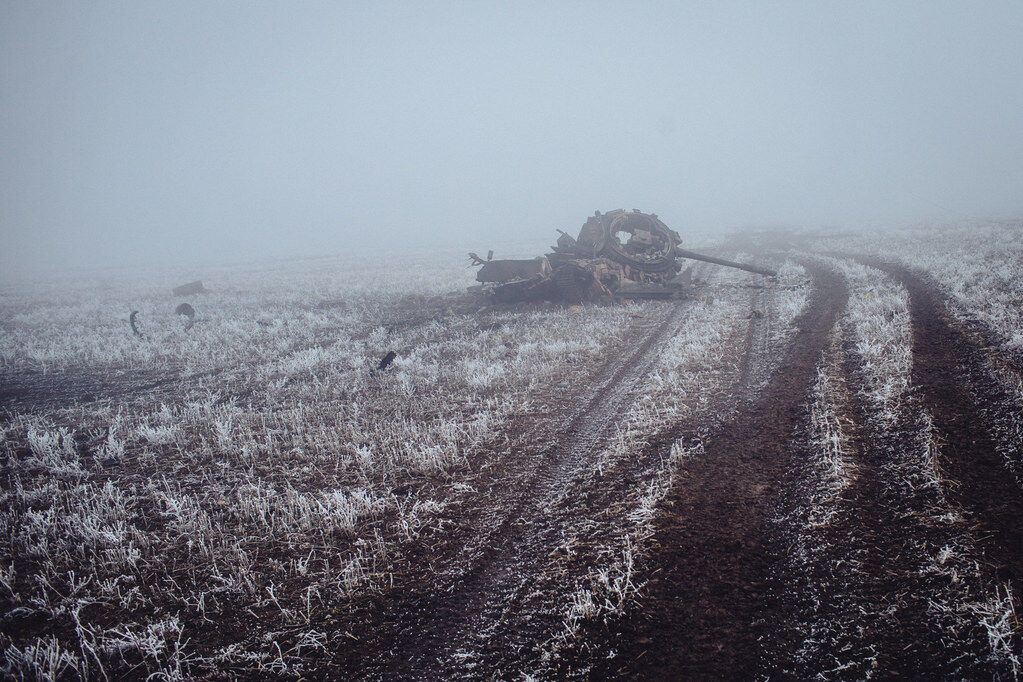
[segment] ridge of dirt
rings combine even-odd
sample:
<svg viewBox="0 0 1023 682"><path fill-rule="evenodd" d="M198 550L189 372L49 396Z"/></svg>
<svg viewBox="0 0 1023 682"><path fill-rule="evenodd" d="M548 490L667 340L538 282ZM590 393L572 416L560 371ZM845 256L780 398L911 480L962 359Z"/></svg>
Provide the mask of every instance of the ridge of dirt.
<svg viewBox="0 0 1023 682"><path fill-rule="evenodd" d="M674 490L669 494L656 534L657 545L647 563L651 567L646 595L628 617L597 638L609 641L602 648L618 651L614 658L593 662L589 675L595 678L670 679L748 679L760 672L762 644L779 604L770 598L768 579L779 556L768 535L781 483L790 460L792 438L803 417L803 408L820 356L848 296L843 278L813 261L804 262L814 284L807 306L796 320L796 331L778 370L771 377L757 400L733 420L714 431L704 442L705 455L690 462L678 472Z"/></svg>
<svg viewBox="0 0 1023 682"><path fill-rule="evenodd" d="M1018 587L1023 581L1023 491L1000 453L990 412L980 407L981 400L986 405L1011 405L1010 397L986 368L983 350L949 319L942 296L918 276L903 267L874 259L862 259L866 263L887 273L901 283L909 292L913 342L912 382L934 419L935 428L943 440L942 474L953 483L949 486L951 497L976 517L988 532L981 542L986 554L995 566L998 578L1011 580ZM1022 605L1017 594L1017 609Z"/></svg>
<svg viewBox="0 0 1023 682"><path fill-rule="evenodd" d="M477 636L526 582L532 565L555 548L548 543L545 525L552 503L578 473L589 452L612 425L614 414L621 412L639 379L656 357L656 348L678 325L687 306L685 302L663 307L656 318L639 320L629 352L609 356L582 399L568 403L579 405L563 416L551 414L537 426L523 428L518 434L512 425L513 442L502 460L502 471L488 471L489 481L473 496L479 506L464 517L475 529L473 536L441 538L440 553L454 552L455 565L439 570L437 557L426 557L414 571L425 579L421 581L410 575L401 581L409 590L391 590L367 609L370 627L361 623L358 629L371 635L336 653L347 670L359 670L361 675L424 679L472 674L471 661L465 650L478 646Z"/></svg>

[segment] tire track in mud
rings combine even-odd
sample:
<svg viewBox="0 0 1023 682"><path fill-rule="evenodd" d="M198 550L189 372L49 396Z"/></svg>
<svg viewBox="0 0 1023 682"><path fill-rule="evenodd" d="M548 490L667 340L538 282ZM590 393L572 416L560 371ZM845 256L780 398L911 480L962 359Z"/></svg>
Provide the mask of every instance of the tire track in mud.
<svg viewBox="0 0 1023 682"><path fill-rule="evenodd" d="M500 464L504 468L479 496L483 509L477 516L478 534L456 545L463 559L462 566L436 572L425 591L413 581L409 592L393 595L377 604L368 623L360 623L357 630L370 635L339 654L347 670L358 670L360 676L411 679L432 679L482 675L482 671L473 669L504 608L529 586L533 572L542 568L555 546L559 529L553 519L559 505L565 505L564 493L588 462L588 458L622 413L656 358L658 345L670 336L678 326L690 304L684 302L664 306L657 316L646 316L635 326L627 352L610 357L593 380L580 405L566 415L558 426L538 434L526 434Z"/></svg>
<svg viewBox="0 0 1023 682"><path fill-rule="evenodd" d="M986 366L984 352L950 318L942 296L920 277L907 269L878 259L862 257L860 262L886 272L909 291L913 344L912 382L933 418L936 429L943 439L942 476L950 481L950 496L975 516L987 532L981 541L986 554L994 564L999 578L1011 580L1019 591L1023 586L1023 492L1001 453L989 406L1001 411L1012 410L1012 400ZM1017 590L1016 604L1020 607L1020 594Z"/></svg>
<svg viewBox="0 0 1023 682"><path fill-rule="evenodd" d="M862 361L850 340L839 336L821 368L832 373L839 397L832 405L843 433L847 483L824 508L815 510L816 474L799 465L792 466L782 506L786 514L779 528L779 541L789 547L790 567L776 576L776 591L788 605L784 626L768 645L773 664L768 672L808 679L821 674L848 679L865 679L879 674L910 678L945 679L994 675L983 662L989 654L983 631L976 622L965 625L957 614L933 607L936 601L964 596L966 588L978 588L971 577L938 570L934 554L938 548L953 546L965 529L942 517L949 511L937 487L906 483L918 475L929 427L926 414L909 395L892 423L882 424L865 397ZM827 513L827 520L814 519L814 514Z"/></svg>
<svg viewBox="0 0 1023 682"><path fill-rule="evenodd" d="M598 648L616 650L615 658L593 662L588 674L593 678L682 679L703 678L750 679L760 670L763 639L772 627L779 606L770 596L769 576L780 555L769 534L780 486L793 455L792 440L803 419L803 409L822 350L826 347L839 313L844 309L848 295L843 278L813 262L803 262L814 284L807 306L795 321L796 328L780 365L764 387L759 397L733 420L714 430L704 443L705 455L691 461L677 473L675 487L666 500L656 536L657 546L648 559L648 592L627 618L601 637L609 640Z"/></svg>
<svg viewBox="0 0 1023 682"><path fill-rule="evenodd" d="M575 647L589 644L571 637L565 640L566 613L574 587L597 591L596 602L617 597L594 576L601 572L624 581L624 565L640 565L644 559L646 532L634 524L642 498L666 483L666 456L679 438L679 424L667 421L659 428L651 430L634 449L592 468L572 482L563 503L553 510L548 529L560 535L551 534L546 546L558 546L557 555L546 560L550 570L531 575L528 593L507 608L499 628L487 645L482 669L494 676L507 679L531 675L542 680L564 676ZM697 398L693 396L684 420L688 427L684 441L697 444L706 432L708 417L713 424L735 414L750 397L751 356L761 353L754 340L766 335L767 318L743 317L736 318L722 346L723 357L714 370L704 367L697 373L709 381ZM753 292L745 305L766 300L763 288Z"/></svg>

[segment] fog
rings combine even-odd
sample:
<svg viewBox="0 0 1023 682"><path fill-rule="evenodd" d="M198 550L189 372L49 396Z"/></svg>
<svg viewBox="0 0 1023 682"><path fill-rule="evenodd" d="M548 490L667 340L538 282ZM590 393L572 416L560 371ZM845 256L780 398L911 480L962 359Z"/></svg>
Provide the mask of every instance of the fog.
<svg viewBox="0 0 1023 682"><path fill-rule="evenodd" d="M635 208L656 213L682 234L767 225L852 226L1023 214L1023 3L555 3L178 3L4 3L0 9L0 266L8 272L207 263L416 246L485 248L496 239L546 239L556 227L573 231L596 209Z"/></svg>

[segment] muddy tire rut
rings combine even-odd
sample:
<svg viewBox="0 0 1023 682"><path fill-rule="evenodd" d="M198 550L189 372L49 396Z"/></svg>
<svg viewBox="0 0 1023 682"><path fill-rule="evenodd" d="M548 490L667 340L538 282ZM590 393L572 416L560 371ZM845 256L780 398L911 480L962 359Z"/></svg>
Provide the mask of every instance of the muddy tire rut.
<svg viewBox="0 0 1023 682"><path fill-rule="evenodd" d="M677 441L698 444L712 423L725 420L746 404L755 388L750 386L751 366L771 362L756 344L767 336L767 317L744 316L735 319L722 347L721 361L712 372L703 369L700 396L690 396L682 418L667 421L643 435L640 446L632 448L624 456L583 468L585 474L575 479L549 513L547 547L558 547L554 555L546 560L548 569L533 571L515 603L509 603L487 646L482 669L503 678L517 678L527 673L542 680L566 675L574 646L590 643L560 639L566 630L565 611L574 586L593 589L595 572L613 572L620 580L625 563L643 564L643 548L635 546L633 538L645 535L633 517L643 496L664 483L664 477L671 475L664 465ZM752 291L749 300L756 303L767 298L762 287ZM599 448L594 446L586 459L593 460Z"/></svg>
<svg viewBox="0 0 1023 682"><path fill-rule="evenodd" d="M690 302L652 307L634 324L626 351L608 358L573 409L534 425L520 434L515 434L503 468L473 496L479 508L469 512L476 534L445 543L440 552L455 551L454 556L429 558L433 577L424 588L422 580L409 580L409 589L392 590L370 609L370 623L360 624L357 630L373 634L339 653L347 668L360 670L367 678L376 675L403 679L478 678L487 643L504 622L504 615L525 592L557 546L571 498L565 494L575 480L584 475L593 452L642 387L642 379L656 359L659 346L676 331Z"/></svg>
<svg viewBox="0 0 1023 682"><path fill-rule="evenodd" d="M867 260L871 265L888 273L909 290L912 323L914 363L912 377L943 441L942 473L950 482L950 495L982 524L985 552L1001 578L1023 587L1023 492L1001 452L995 415L1018 409L985 364L985 350L972 341L964 330L951 320L942 297L924 280L909 270L883 262Z"/></svg>
<svg viewBox="0 0 1023 682"><path fill-rule="evenodd" d="M781 552L771 541L770 528L782 481L793 454L790 443L803 418L802 409L820 357L848 295L842 277L810 261L806 261L814 286L806 308L796 321L796 331L777 370L771 375L759 398L729 422L715 429L704 443L705 454L680 470L657 531L657 548L648 560L647 591L628 618L595 638L605 640L605 651L615 651L615 657L591 663L590 677L625 677L639 679L751 679L761 667L761 640L769 632L780 605L771 597L769 579Z"/></svg>
<svg viewBox="0 0 1023 682"><path fill-rule="evenodd" d="M810 467L794 466L786 483L782 510L788 517L778 524L779 541L788 547L789 562L774 579L786 613L774 642L769 641L768 673L782 673L802 680L820 674L850 679L862 679L878 675L940 679L993 674L995 670L980 663L989 657L985 634L975 619L966 619L948 609L935 608L935 602L950 601L962 607L964 598L976 598L985 586L972 575L955 576L934 561L941 548L969 544L969 529L957 522L940 489L918 483L926 464L921 461L929 434L928 416L911 394L892 423L883 420L866 398L862 361L851 342L838 340L823 367L836 371L840 398L835 404L844 439L846 486L822 509L812 495L819 486ZM826 523L812 516L828 513Z"/></svg>
<svg viewBox="0 0 1023 682"><path fill-rule="evenodd" d="M816 482L797 466L791 471L782 508L791 525L779 524L779 538L788 545L788 570L783 566L776 583L790 611L770 648L766 673L789 675L800 679L822 674L857 680L879 674L929 679L1012 678L1018 673L1019 642L993 639L993 624L1008 612L991 613L991 600L1004 595L1004 583L1018 586L1019 568L1019 486L1008 469L996 421L1014 406L989 365L991 348L977 342L948 315L942 296L916 274L885 262L861 257L856 260L885 272L907 289L913 361L909 389L884 417L868 399L864 360L849 340L839 346L823 364L837 370L845 397L839 404L846 433L849 483L832 506L827 522L807 531Z"/></svg>

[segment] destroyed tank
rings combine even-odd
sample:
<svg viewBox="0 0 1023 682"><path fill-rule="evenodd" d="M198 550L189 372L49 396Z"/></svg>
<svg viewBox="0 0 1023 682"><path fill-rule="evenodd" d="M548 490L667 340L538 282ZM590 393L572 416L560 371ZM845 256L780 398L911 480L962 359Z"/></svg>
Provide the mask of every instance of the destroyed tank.
<svg viewBox="0 0 1023 682"><path fill-rule="evenodd" d="M599 210L585 222L576 238L560 230L560 237L547 255L525 260L493 260L491 251L486 261L470 253L474 265L480 266L475 279L489 289L496 302L505 303L546 300L561 301L569 304L626 299L675 298L683 295L690 278L690 269L683 269L684 259L703 261L767 276L777 276L773 270L713 257L682 249L680 236L654 214L619 209L602 214Z"/></svg>

